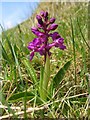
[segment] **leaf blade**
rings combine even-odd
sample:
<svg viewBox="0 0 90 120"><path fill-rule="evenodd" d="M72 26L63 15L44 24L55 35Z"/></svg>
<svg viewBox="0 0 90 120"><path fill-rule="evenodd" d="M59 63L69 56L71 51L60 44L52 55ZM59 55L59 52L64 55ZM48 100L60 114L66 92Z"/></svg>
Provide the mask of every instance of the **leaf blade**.
<svg viewBox="0 0 90 120"><path fill-rule="evenodd" d="M53 80L54 82L54 87L57 87L64 77L65 74L69 67L71 63L71 60L67 62L58 72L55 76Z"/></svg>

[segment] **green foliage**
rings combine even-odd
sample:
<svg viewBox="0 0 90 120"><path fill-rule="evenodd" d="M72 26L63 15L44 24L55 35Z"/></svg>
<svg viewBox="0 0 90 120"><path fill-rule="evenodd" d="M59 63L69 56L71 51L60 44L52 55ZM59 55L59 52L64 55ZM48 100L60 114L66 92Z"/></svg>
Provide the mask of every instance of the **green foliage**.
<svg viewBox="0 0 90 120"><path fill-rule="evenodd" d="M2 44L1 42L2 51L2 55L6 62L10 62L10 60L5 49Z"/></svg>
<svg viewBox="0 0 90 120"><path fill-rule="evenodd" d="M71 64L71 60L66 63L65 64L57 73L53 79L55 89L56 88L57 88L59 84L63 79L65 75L65 74L69 68Z"/></svg>

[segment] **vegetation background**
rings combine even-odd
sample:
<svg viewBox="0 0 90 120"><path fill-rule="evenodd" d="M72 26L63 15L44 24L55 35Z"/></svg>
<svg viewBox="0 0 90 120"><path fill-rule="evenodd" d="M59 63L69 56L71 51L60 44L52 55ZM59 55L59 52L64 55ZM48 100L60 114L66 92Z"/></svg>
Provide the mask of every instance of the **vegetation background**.
<svg viewBox="0 0 90 120"><path fill-rule="evenodd" d="M5 31L1 24L1 27L3 31L1 36L3 41L0 41L2 56L0 60L2 66L0 66L1 71L0 76L1 81L0 82L1 86L0 95L1 95L0 100L0 111L2 119L11 117L15 118L19 118L24 117L25 119L30 118L40 118L44 117L49 118L71 118L75 119L86 118L90 118L90 109L88 95L90 94L89 79L89 74L90 70L89 67L90 63L89 58L89 54L90 46L88 42L88 33L89 7L89 3L81 2L45 2L41 2L38 7L29 19L20 24L13 28ZM51 96L47 102L42 102L38 94L38 88L35 86L38 84L40 77L40 69L43 64L43 58L38 53L30 63L29 58L29 51L27 48L28 42L32 41L35 36L31 32L30 28L36 25L36 20L35 16L40 13L41 10L49 11L50 17L56 17L56 22L59 26L57 30L60 34L65 40L65 44L67 48L64 52L58 49L52 49L52 56L50 61L51 63L51 80L52 86L50 92ZM53 81L53 77L54 78L59 70L58 80ZM36 83L32 82L37 79Z"/></svg>

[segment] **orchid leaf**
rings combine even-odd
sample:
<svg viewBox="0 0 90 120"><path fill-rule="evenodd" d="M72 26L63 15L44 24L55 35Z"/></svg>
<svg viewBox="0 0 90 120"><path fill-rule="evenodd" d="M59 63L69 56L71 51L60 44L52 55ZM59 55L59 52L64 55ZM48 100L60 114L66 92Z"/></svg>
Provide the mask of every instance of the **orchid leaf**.
<svg viewBox="0 0 90 120"><path fill-rule="evenodd" d="M55 76L53 80L54 82L54 86L55 88L58 87L59 84L63 79L65 75L65 74L70 66L71 64L71 60L67 62L58 72Z"/></svg>

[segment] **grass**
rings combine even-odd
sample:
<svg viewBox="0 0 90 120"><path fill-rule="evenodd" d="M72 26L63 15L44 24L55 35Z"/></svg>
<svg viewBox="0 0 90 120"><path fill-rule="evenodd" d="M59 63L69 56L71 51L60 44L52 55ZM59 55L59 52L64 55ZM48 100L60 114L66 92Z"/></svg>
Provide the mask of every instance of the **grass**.
<svg viewBox="0 0 90 120"><path fill-rule="evenodd" d="M89 77L85 75L88 73L88 50L90 50L90 47L87 40L88 38L87 31L88 27L87 23L88 13L88 3L56 3L40 3L36 11L29 20L21 24L10 30L6 31L2 28L3 30L2 36L2 40L0 44L2 48L2 71L0 77L2 81L2 89L0 90L1 98L0 107L0 111L2 115L2 118L9 118L9 116L14 118L20 117L18 118L24 117L25 119L30 118L40 118L44 117L51 118L71 118L75 119L86 118L90 118L89 114L90 112L89 104L88 99L89 91ZM27 48L28 42L32 40L34 37L30 30L30 27L33 26L31 20L35 25L34 19L35 15L41 11L42 9L47 10L47 5L50 16L56 16L56 23L59 23L58 31L65 40L65 43L67 47L66 51L62 51L58 49L52 49L52 54L50 62L51 64L51 80L50 87L48 95L48 101L44 101L40 98L38 89L39 81L42 76L40 76L40 72L42 73L43 58L37 54L34 58L32 62L29 61L29 52ZM12 111L13 108L13 113Z"/></svg>

